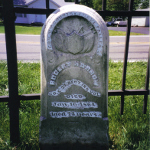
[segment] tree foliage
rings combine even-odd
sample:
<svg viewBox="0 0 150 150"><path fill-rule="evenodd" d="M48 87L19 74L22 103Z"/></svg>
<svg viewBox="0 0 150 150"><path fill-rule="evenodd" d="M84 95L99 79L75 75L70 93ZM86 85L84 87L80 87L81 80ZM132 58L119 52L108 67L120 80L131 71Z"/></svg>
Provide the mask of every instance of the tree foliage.
<svg viewBox="0 0 150 150"><path fill-rule="evenodd" d="M102 0L93 0L93 9L98 10L102 10Z"/></svg>
<svg viewBox="0 0 150 150"><path fill-rule="evenodd" d="M106 10L112 11L116 10L114 11L124 11L129 9L129 0L106 0ZM92 8L96 10L102 10L102 0L80 0L80 4L82 4ZM143 9L144 8L148 8L149 6L149 0L134 0L133 10L135 10L139 8Z"/></svg>
<svg viewBox="0 0 150 150"><path fill-rule="evenodd" d="M143 0L143 1L140 6L141 9L144 9L149 7L149 0Z"/></svg>
<svg viewBox="0 0 150 150"><path fill-rule="evenodd" d="M106 0L106 10L111 11L125 11L129 10L129 0ZM92 8L96 10L102 10L102 0L80 0L80 4L82 4ZM149 0L134 0L133 9L134 10L138 9L139 8L143 9L144 8L148 8L149 6ZM125 19L125 18L121 16L120 17L118 12L118 15L119 16L108 16L107 15L106 20L111 20L112 18L121 17L124 19Z"/></svg>
<svg viewBox="0 0 150 150"><path fill-rule="evenodd" d="M2 17L2 13L0 11L0 21ZM2 0L0 0L0 8L2 5Z"/></svg>
<svg viewBox="0 0 150 150"><path fill-rule="evenodd" d="M80 0L80 4L85 5L89 7L93 8L93 0Z"/></svg>
<svg viewBox="0 0 150 150"><path fill-rule="evenodd" d="M116 0L118 1L113 0L109 0L107 1L107 5L106 9L111 11L115 11L114 10L116 11L123 10L128 10L129 3L128 0Z"/></svg>

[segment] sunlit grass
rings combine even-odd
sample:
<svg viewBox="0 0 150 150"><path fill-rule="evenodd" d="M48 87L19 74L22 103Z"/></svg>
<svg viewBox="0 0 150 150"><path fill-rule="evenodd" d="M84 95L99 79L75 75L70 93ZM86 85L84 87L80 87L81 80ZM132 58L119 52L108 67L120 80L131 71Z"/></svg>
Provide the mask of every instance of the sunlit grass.
<svg viewBox="0 0 150 150"><path fill-rule="evenodd" d="M16 34L25 34L40 35L41 33L42 27L30 26L31 25L25 26L19 25L15 25ZM109 36L126 36L126 32L124 31L117 31L109 30ZM5 33L3 24L1 22L0 25L0 33ZM131 32L130 35L144 35L140 33L137 33Z"/></svg>
<svg viewBox="0 0 150 150"><path fill-rule="evenodd" d="M16 34L25 34L40 35L41 33L42 28L40 25L39 27L28 25L23 26L21 25L15 25L15 30ZM4 25L1 23L0 24L0 33L5 33Z"/></svg>
<svg viewBox="0 0 150 150"><path fill-rule="evenodd" d="M26 26L21 26L17 25L15 26L16 34L27 34L40 35L41 33L42 27Z"/></svg>
<svg viewBox="0 0 150 150"><path fill-rule="evenodd" d="M127 149L145 150L149 150L149 118L148 111L146 115L142 113L143 107L143 100L144 96L135 95L131 96L125 96L124 113L123 115L120 115L120 103L121 99L120 96L110 96L108 99L108 109L109 125L110 145L110 149L114 149L118 150ZM20 122L20 144L13 147L10 146L9 135L9 111L7 103L0 103L0 149L5 150L22 150L31 149L35 150L39 149L39 128L40 106L40 100L34 100L30 101L21 101L19 112ZM40 63L23 63L19 62L18 65L18 74L19 94L40 93ZM143 89L145 81L147 64L146 62L129 62L127 69L127 74L126 87L129 89ZM117 62L117 63L110 61L109 64L109 84L108 86L109 90L120 90L121 88L123 62ZM0 95L7 95L8 93L7 67L6 62L0 62ZM147 109L149 110L149 106Z"/></svg>
<svg viewBox="0 0 150 150"><path fill-rule="evenodd" d="M126 32L124 31L119 31L109 30L109 36L126 36ZM131 31L130 35L144 35L144 34L132 32Z"/></svg>

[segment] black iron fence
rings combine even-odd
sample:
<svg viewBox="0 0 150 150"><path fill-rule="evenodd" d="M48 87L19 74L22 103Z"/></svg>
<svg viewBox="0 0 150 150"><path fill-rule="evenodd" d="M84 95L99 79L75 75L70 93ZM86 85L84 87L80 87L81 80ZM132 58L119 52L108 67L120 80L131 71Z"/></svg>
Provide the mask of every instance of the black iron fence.
<svg viewBox="0 0 150 150"><path fill-rule="evenodd" d="M20 100L39 100L40 98L40 94L30 94L18 95L18 79L17 60L16 41L15 30L15 26L14 22L15 18L15 13L34 14L46 14L47 18L54 10L49 8L49 0L46 0L46 9L28 8L24 8L18 7L14 8L13 1L14 0L2 0L2 6L0 6L0 13L2 13L4 20L5 32L6 46L7 56L8 76L9 92L9 96L0 96L0 102L8 102L9 107L10 125L10 140L13 144L18 142L20 138L19 129L19 112ZM129 43L131 26L131 22L132 16L149 16L149 11L133 11L133 6L134 0L129 0L129 10L127 11L107 11L106 8L106 0L103 0L102 5L102 11L97 11L104 19L106 15L107 16L119 16L124 16L128 18L127 27L126 38L124 54L123 70L122 81L122 89L120 90L109 90L108 92L108 96L121 96L120 113L123 114L124 104L124 96L127 95L143 95L143 111L144 115L146 113L147 105L147 101L149 93L148 84L149 86L149 58L148 60L147 71L145 85L145 89L141 90L126 90L125 86L126 82L126 77L127 63L128 55ZM75 3L78 4L80 0L75 0Z"/></svg>

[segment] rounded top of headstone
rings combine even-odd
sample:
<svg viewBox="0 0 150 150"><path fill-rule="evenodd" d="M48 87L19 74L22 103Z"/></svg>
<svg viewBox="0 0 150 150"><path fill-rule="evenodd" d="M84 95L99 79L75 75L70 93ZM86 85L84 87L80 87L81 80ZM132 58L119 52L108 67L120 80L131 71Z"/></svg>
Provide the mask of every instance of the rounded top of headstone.
<svg viewBox="0 0 150 150"><path fill-rule="evenodd" d="M60 15L59 13L64 14L62 13L75 12L73 11L77 12L82 13L89 15L94 18L95 18L96 15L98 19L100 17L101 18L99 14L93 9L83 5L75 4L71 4L73 5L66 5L61 7L56 10L49 16L47 20L50 20L48 19L54 17L52 16L57 14ZM72 15L74 14L69 14ZM78 15L77 13L76 15Z"/></svg>
<svg viewBox="0 0 150 150"><path fill-rule="evenodd" d="M84 54L89 53L94 51L96 52L98 56L102 56L103 40L107 38L108 36L108 31L106 26L103 20L99 14L94 10L93 9L86 6L74 4L68 6L68 5L61 7L52 13L47 19L43 27L42 34L44 36L44 40L41 41L45 41L45 46L48 51L58 51L63 53L75 55L80 54Z"/></svg>

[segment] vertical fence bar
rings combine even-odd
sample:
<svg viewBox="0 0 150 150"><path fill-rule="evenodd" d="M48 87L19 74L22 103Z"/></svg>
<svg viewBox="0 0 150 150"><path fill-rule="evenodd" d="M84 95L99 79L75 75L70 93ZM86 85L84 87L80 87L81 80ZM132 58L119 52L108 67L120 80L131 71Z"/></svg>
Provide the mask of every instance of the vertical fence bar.
<svg viewBox="0 0 150 150"><path fill-rule="evenodd" d="M46 9L49 10L49 8L50 10L49 3L50 5L49 0L46 0ZM46 17L47 19L49 15L49 12L47 12Z"/></svg>
<svg viewBox="0 0 150 150"><path fill-rule="evenodd" d="M75 0L75 4L79 4L79 0Z"/></svg>
<svg viewBox="0 0 150 150"><path fill-rule="evenodd" d="M145 90L147 90L148 92L149 80L149 58L148 58L147 71L146 77ZM143 113L146 114L147 107L147 103L148 95L146 95L148 94L144 95L144 100L143 109ZM149 52L149 54L150 54L150 53Z"/></svg>
<svg viewBox="0 0 150 150"><path fill-rule="evenodd" d="M124 105L124 95L121 95L121 103L120 110L120 114L123 115Z"/></svg>
<svg viewBox="0 0 150 150"><path fill-rule="evenodd" d="M106 11L106 0L103 0L102 3L102 11Z"/></svg>
<svg viewBox="0 0 150 150"><path fill-rule="evenodd" d="M131 22L132 16L128 16L127 30L126 35L126 42L125 46L124 59L123 70L122 85L122 91L125 91L125 84L126 78L127 64L128 55L129 45L130 34L131 26ZM120 110L121 116L123 114L124 106L124 95L122 95L121 98L121 105ZM129 11L132 11L133 9L133 4L134 0L130 0L129 3Z"/></svg>
<svg viewBox="0 0 150 150"><path fill-rule="evenodd" d="M128 56L129 42L130 36L131 22L131 16L128 16L127 30L126 37L125 49L124 56L123 72L122 86L122 89L124 92L125 88L125 83L126 77L127 63Z"/></svg>
<svg viewBox="0 0 150 150"><path fill-rule="evenodd" d="M103 0L102 3L102 11L106 11L106 0ZM105 20L105 15L103 15L103 19Z"/></svg>
<svg viewBox="0 0 150 150"><path fill-rule="evenodd" d="M4 16L5 34L6 44L7 56L8 74L9 93L9 107L10 125L10 139L11 143L18 143L19 141L20 136L19 129L19 104L20 102L18 98L18 79L17 64L17 60L16 45L15 28L14 21L15 15L13 11L13 1L11 0L3 0L3 12Z"/></svg>

